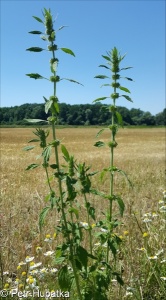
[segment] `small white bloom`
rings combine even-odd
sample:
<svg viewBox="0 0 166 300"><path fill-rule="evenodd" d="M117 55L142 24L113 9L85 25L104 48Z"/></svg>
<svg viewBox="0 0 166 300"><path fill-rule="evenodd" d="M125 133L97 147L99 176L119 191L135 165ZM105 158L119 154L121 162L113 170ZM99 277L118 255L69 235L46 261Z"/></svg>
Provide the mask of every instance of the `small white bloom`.
<svg viewBox="0 0 166 300"><path fill-rule="evenodd" d="M159 263L165 263L166 261L166 259L164 259Z"/></svg>
<svg viewBox="0 0 166 300"><path fill-rule="evenodd" d="M55 252L53 251L47 251L47 252L43 254L46 256L50 256Z"/></svg>
<svg viewBox="0 0 166 300"><path fill-rule="evenodd" d="M163 249L159 250L156 254L156 256L158 256L164 252L164 250Z"/></svg>
<svg viewBox="0 0 166 300"><path fill-rule="evenodd" d="M28 255L25 259L25 262L28 263L34 260L34 257L30 257ZM20 265L20 264L19 263L19 265Z"/></svg>
<svg viewBox="0 0 166 300"><path fill-rule="evenodd" d="M166 212L166 206L162 206L159 208L160 212Z"/></svg>
<svg viewBox="0 0 166 300"><path fill-rule="evenodd" d="M87 229L89 225L87 224L89 223L84 222L80 222L80 225Z"/></svg>
<svg viewBox="0 0 166 300"><path fill-rule="evenodd" d="M160 277L161 279L165 281L166 279L166 277Z"/></svg>
<svg viewBox="0 0 166 300"><path fill-rule="evenodd" d="M104 232L108 232L108 230L104 228L101 228L101 231Z"/></svg>
<svg viewBox="0 0 166 300"><path fill-rule="evenodd" d="M57 268L53 268L49 270L51 271L50 272L53 274L57 272L59 270Z"/></svg>
<svg viewBox="0 0 166 300"><path fill-rule="evenodd" d="M32 270L42 265L42 262L38 262L40 263L35 263L34 265L30 266L30 270Z"/></svg>
<svg viewBox="0 0 166 300"><path fill-rule="evenodd" d="M156 260L158 258L155 254L155 256L151 256L147 258L150 260Z"/></svg>
<svg viewBox="0 0 166 300"><path fill-rule="evenodd" d="M152 220L147 218L146 218L142 220L144 221L142 222L147 223L152 222Z"/></svg>

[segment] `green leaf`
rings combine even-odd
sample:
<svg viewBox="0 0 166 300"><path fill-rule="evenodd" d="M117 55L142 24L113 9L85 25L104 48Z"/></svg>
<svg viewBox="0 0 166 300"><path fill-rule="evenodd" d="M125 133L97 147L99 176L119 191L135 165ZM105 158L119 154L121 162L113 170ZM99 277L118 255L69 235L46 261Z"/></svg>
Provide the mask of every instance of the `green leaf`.
<svg viewBox="0 0 166 300"><path fill-rule="evenodd" d="M41 165L38 164L31 164L24 170L29 170L37 168L37 167Z"/></svg>
<svg viewBox="0 0 166 300"><path fill-rule="evenodd" d="M117 111L115 112L118 122L119 125L123 126L123 122L122 115L118 112Z"/></svg>
<svg viewBox="0 0 166 300"><path fill-rule="evenodd" d="M28 142L28 143L35 142L40 142L40 140L38 139L33 139L29 141Z"/></svg>
<svg viewBox="0 0 166 300"><path fill-rule="evenodd" d="M100 130L99 131L96 135L96 138L100 136L101 134L106 128L104 128Z"/></svg>
<svg viewBox="0 0 166 300"><path fill-rule="evenodd" d="M126 80L132 81L134 80L128 77L119 77L121 78L128 79Z"/></svg>
<svg viewBox="0 0 166 300"><path fill-rule="evenodd" d="M128 101L133 102L131 98L129 96L125 95L121 95L120 98L121 96L127 99Z"/></svg>
<svg viewBox="0 0 166 300"><path fill-rule="evenodd" d="M125 172L123 170L115 168L117 169L113 171L116 171L122 174L126 179L131 187L133 187L133 184L132 183Z"/></svg>
<svg viewBox="0 0 166 300"><path fill-rule="evenodd" d="M43 79L44 77L37 73L29 73L31 74L27 74L25 75L31 77L29 78L38 79Z"/></svg>
<svg viewBox="0 0 166 300"><path fill-rule="evenodd" d="M88 259L88 253L82 246L78 246L77 250L76 251L77 259L81 262L82 266L84 266L85 269L87 269Z"/></svg>
<svg viewBox="0 0 166 300"><path fill-rule="evenodd" d="M43 21L39 18L35 16L32 17L37 20L39 22L43 23Z"/></svg>
<svg viewBox="0 0 166 300"><path fill-rule="evenodd" d="M111 86L111 84L105 84L101 85L101 87L106 86Z"/></svg>
<svg viewBox="0 0 166 300"><path fill-rule="evenodd" d="M45 50L45 49L38 47L32 47L25 50L27 51L36 52L40 52L44 50Z"/></svg>
<svg viewBox="0 0 166 300"><path fill-rule="evenodd" d="M123 286L124 284L124 282L119 273L115 272L111 273L116 276L117 280L118 283Z"/></svg>
<svg viewBox="0 0 166 300"><path fill-rule="evenodd" d="M119 89L124 91L128 93L130 93L130 92L127 88L120 86L119 85Z"/></svg>
<svg viewBox="0 0 166 300"><path fill-rule="evenodd" d="M111 62L111 61L110 57L103 55L102 56L102 57Z"/></svg>
<svg viewBox="0 0 166 300"><path fill-rule="evenodd" d="M116 200L119 206L120 215L123 217L124 209L125 209L125 205L122 199L118 196L116 196L115 200Z"/></svg>
<svg viewBox="0 0 166 300"><path fill-rule="evenodd" d="M67 163L70 159L70 156L67 149L66 148L63 144L61 146L61 150L63 154L65 159L66 159Z"/></svg>
<svg viewBox="0 0 166 300"><path fill-rule="evenodd" d="M79 84L83 86L84 85L75 80L66 78L62 78L61 80L65 80L75 83Z"/></svg>
<svg viewBox="0 0 166 300"><path fill-rule="evenodd" d="M58 165L56 164L52 164L49 166L53 169L57 169L58 167Z"/></svg>
<svg viewBox="0 0 166 300"><path fill-rule="evenodd" d="M33 34L42 34L42 32L40 31L31 31L28 33Z"/></svg>
<svg viewBox="0 0 166 300"><path fill-rule="evenodd" d="M48 163L49 159L50 159L52 146L50 145L46 147L42 153L42 155L44 159L45 163Z"/></svg>
<svg viewBox="0 0 166 300"><path fill-rule="evenodd" d="M66 27L69 27L64 25L60 27L60 29L59 27L57 31L61 30Z"/></svg>
<svg viewBox="0 0 166 300"><path fill-rule="evenodd" d="M35 148L35 146L27 146L22 149L25 151L29 151Z"/></svg>
<svg viewBox="0 0 166 300"><path fill-rule="evenodd" d="M43 122L47 122L48 123L46 120L38 119L23 119L27 121L27 122L34 123Z"/></svg>
<svg viewBox="0 0 166 300"><path fill-rule="evenodd" d="M99 65L99 67L103 67L110 70L110 68L108 66L104 65Z"/></svg>
<svg viewBox="0 0 166 300"><path fill-rule="evenodd" d="M95 217L95 208L91 206L90 206L88 210L89 214L92 218L93 220L97 219Z"/></svg>
<svg viewBox="0 0 166 300"><path fill-rule="evenodd" d="M45 113L47 114L53 102L52 100L48 100L45 104Z"/></svg>
<svg viewBox="0 0 166 300"><path fill-rule="evenodd" d="M54 259L54 263L57 264L61 264L65 261L65 257L61 256L62 257L58 257Z"/></svg>
<svg viewBox="0 0 166 300"><path fill-rule="evenodd" d="M98 75L93 78L96 78L103 79L108 78L110 77L103 75Z"/></svg>
<svg viewBox="0 0 166 300"><path fill-rule="evenodd" d="M102 98L98 98L94 100L92 101L95 102L96 102L104 100L108 98L109 97L100 97Z"/></svg>
<svg viewBox="0 0 166 300"><path fill-rule="evenodd" d="M133 68L134 67L124 67L126 68L122 68L121 70L125 70Z"/></svg>
<svg viewBox="0 0 166 300"><path fill-rule="evenodd" d="M101 147L105 146L105 143L101 141L99 141L95 143L94 146L97 147Z"/></svg>
<svg viewBox="0 0 166 300"><path fill-rule="evenodd" d="M73 277L72 279L70 272L69 274L67 265L65 265L59 270L58 275L58 281L61 289L64 290L70 291L72 281Z"/></svg>
<svg viewBox="0 0 166 300"><path fill-rule="evenodd" d="M66 48L60 48L62 51L66 53L74 56L75 58L75 56L74 52L70 49Z"/></svg>
<svg viewBox="0 0 166 300"><path fill-rule="evenodd" d="M39 225L40 231L41 229L44 224L45 219L47 214L51 208L52 207L48 206L44 208L43 209L40 214L39 217Z"/></svg>
<svg viewBox="0 0 166 300"><path fill-rule="evenodd" d="M78 219L79 215L79 213L77 209L73 207L70 207L68 210L69 213L74 213L77 219Z"/></svg>

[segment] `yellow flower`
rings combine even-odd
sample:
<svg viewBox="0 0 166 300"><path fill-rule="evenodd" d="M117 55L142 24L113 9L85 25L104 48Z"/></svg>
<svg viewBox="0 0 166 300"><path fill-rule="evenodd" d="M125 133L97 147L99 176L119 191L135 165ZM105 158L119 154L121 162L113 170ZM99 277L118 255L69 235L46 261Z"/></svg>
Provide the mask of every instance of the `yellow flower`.
<svg viewBox="0 0 166 300"><path fill-rule="evenodd" d="M23 284L19 284L19 289L21 289L25 286Z"/></svg>
<svg viewBox="0 0 166 300"><path fill-rule="evenodd" d="M21 265L18 265L17 268L17 270L21 269Z"/></svg>
<svg viewBox="0 0 166 300"><path fill-rule="evenodd" d="M148 234L150 233L145 232L144 231L143 236L144 238L150 235Z"/></svg>
<svg viewBox="0 0 166 300"><path fill-rule="evenodd" d="M121 235L118 237L122 240L123 240L123 236Z"/></svg>
<svg viewBox="0 0 166 300"><path fill-rule="evenodd" d="M96 227L96 224L93 223L91 226L92 228Z"/></svg>
<svg viewBox="0 0 166 300"><path fill-rule="evenodd" d="M129 230L128 232L127 230L123 232L125 236L128 236L129 234Z"/></svg>
<svg viewBox="0 0 166 300"><path fill-rule="evenodd" d="M34 281L34 279L32 278L31 279L30 277L29 282L31 285Z"/></svg>
<svg viewBox="0 0 166 300"><path fill-rule="evenodd" d="M26 276L26 272L24 272L26 271L22 272L22 276Z"/></svg>
<svg viewBox="0 0 166 300"><path fill-rule="evenodd" d="M57 234L55 232L53 235L54 240L57 236Z"/></svg>
<svg viewBox="0 0 166 300"><path fill-rule="evenodd" d="M30 266L33 266L35 264L32 260L30 263Z"/></svg>
<svg viewBox="0 0 166 300"><path fill-rule="evenodd" d="M48 233L46 236L46 239L50 239L51 237L50 233L49 235Z"/></svg>
<svg viewBox="0 0 166 300"><path fill-rule="evenodd" d="M7 283L4 285L4 289L8 289L9 287L9 283Z"/></svg>

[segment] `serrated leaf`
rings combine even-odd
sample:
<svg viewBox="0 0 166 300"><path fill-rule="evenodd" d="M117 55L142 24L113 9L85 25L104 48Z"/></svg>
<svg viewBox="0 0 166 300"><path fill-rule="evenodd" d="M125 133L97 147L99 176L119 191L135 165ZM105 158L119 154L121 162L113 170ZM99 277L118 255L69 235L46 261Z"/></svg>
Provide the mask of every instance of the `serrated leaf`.
<svg viewBox="0 0 166 300"><path fill-rule="evenodd" d="M38 79L43 79L44 77L37 73L29 73L31 74L27 74L25 75L31 77L29 78Z"/></svg>
<svg viewBox="0 0 166 300"><path fill-rule="evenodd" d="M106 86L111 86L111 84L105 84L101 85L101 87Z"/></svg>
<svg viewBox="0 0 166 300"><path fill-rule="evenodd" d="M117 202L119 206L120 215L123 217L124 209L125 209L125 205L122 199L121 198L116 196L116 199L115 199Z"/></svg>
<svg viewBox="0 0 166 300"><path fill-rule="evenodd" d="M105 143L101 141L99 141L95 143L94 146L97 147L101 147L105 146Z"/></svg>
<svg viewBox="0 0 166 300"><path fill-rule="evenodd" d="M37 20L39 22L43 23L43 21L39 18L35 16L32 17Z"/></svg>
<svg viewBox="0 0 166 300"><path fill-rule="evenodd" d="M37 168L37 167L41 165L38 164L31 164L24 170L29 170Z"/></svg>
<svg viewBox="0 0 166 300"><path fill-rule="evenodd" d="M38 47L32 47L25 50L27 51L36 52L40 52L44 50L45 50L45 49Z"/></svg>
<svg viewBox="0 0 166 300"><path fill-rule="evenodd" d="M44 224L45 219L47 214L51 208L52 207L48 206L44 208L43 209L40 214L39 217L39 225L40 231L41 229Z"/></svg>
<svg viewBox="0 0 166 300"><path fill-rule="evenodd" d="M122 115L118 112L117 111L115 112L118 122L119 125L123 126L123 122Z"/></svg>
<svg viewBox="0 0 166 300"><path fill-rule="evenodd" d="M88 259L88 253L86 249L81 246L78 246L77 250L76 251L77 259L81 262L82 266L84 266L85 269L87 269Z"/></svg>
<svg viewBox="0 0 166 300"><path fill-rule="evenodd" d="M110 70L110 68L108 66L104 65L99 65L99 67L103 67Z"/></svg>
<svg viewBox="0 0 166 300"><path fill-rule="evenodd" d="M61 150L63 154L65 159L66 159L67 163L70 159L70 156L67 149L66 148L63 144L61 146Z"/></svg>
<svg viewBox="0 0 166 300"><path fill-rule="evenodd" d="M70 49L66 48L60 48L62 51L75 57L75 56L74 52Z"/></svg>
<svg viewBox="0 0 166 300"><path fill-rule="evenodd" d="M49 166L53 169L57 169L58 167L58 165L56 164L52 164Z"/></svg>
<svg viewBox="0 0 166 300"><path fill-rule="evenodd" d="M96 138L100 136L101 134L105 129L104 127L103 129L99 130L100 131L96 134Z"/></svg>
<svg viewBox="0 0 166 300"><path fill-rule="evenodd" d="M32 123L44 122L48 122L46 120L38 119L23 119L26 121Z"/></svg>
<svg viewBox="0 0 166 300"><path fill-rule="evenodd" d="M79 215L79 213L77 209L73 207L70 207L68 210L69 213L74 213L77 219L78 219Z"/></svg>
<svg viewBox="0 0 166 300"><path fill-rule="evenodd" d="M61 80L66 80L71 82L76 83L83 86L84 85L75 80L66 78L62 78Z"/></svg>
<svg viewBox="0 0 166 300"><path fill-rule="evenodd" d="M64 266L59 270L58 275L58 281L61 289L64 290L70 291L71 283L72 283L72 279L71 275L68 271L68 268L66 264L65 266Z"/></svg>
<svg viewBox="0 0 166 300"><path fill-rule="evenodd" d="M42 32L40 31L31 31L27 33L34 34L42 34Z"/></svg>
<svg viewBox="0 0 166 300"><path fill-rule="evenodd" d="M102 57L111 62L111 61L110 57L103 55L102 56Z"/></svg>
<svg viewBox="0 0 166 300"><path fill-rule="evenodd" d="M124 91L128 93L130 93L130 92L127 88L120 86L119 85L119 89Z"/></svg>
<svg viewBox="0 0 166 300"><path fill-rule="evenodd" d="M54 259L54 263L57 264L61 264L65 261L65 257L61 256L62 257L58 257Z"/></svg>
<svg viewBox="0 0 166 300"><path fill-rule="evenodd" d="M29 141L28 142L28 143L35 142L40 142L40 140L38 139L33 139Z"/></svg>
<svg viewBox="0 0 166 300"><path fill-rule="evenodd" d="M53 102L52 100L48 100L45 104L45 113L47 114Z"/></svg>
<svg viewBox="0 0 166 300"><path fill-rule="evenodd" d="M108 76L102 75L98 75L93 78L96 78L101 79L110 78Z"/></svg>
<svg viewBox="0 0 166 300"><path fill-rule="evenodd" d="M61 30L66 27L69 27L64 25L60 27L59 27L57 31Z"/></svg>
<svg viewBox="0 0 166 300"><path fill-rule="evenodd" d="M102 101L108 98L109 97L100 97L102 98L98 98L92 101L95 102Z"/></svg>
<svg viewBox="0 0 166 300"><path fill-rule="evenodd" d="M120 95L123 97L127 99L128 101L133 102L131 98L129 96L125 95Z"/></svg>
<svg viewBox="0 0 166 300"><path fill-rule="evenodd" d="M120 77L126 79L130 81L132 81L134 80L128 77Z"/></svg>
<svg viewBox="0 0 166 300"><path fill-rule="evenodd" d="M122 68L121 70L125 70L133 68L134 67L124 67L126 68Z"/></svg>
<svg viewBox="0 0 166 300"><path fill-rule="evenodd" d="M35 146L27 146L22 149L25 151L29 151L35 148Z"/></svg>

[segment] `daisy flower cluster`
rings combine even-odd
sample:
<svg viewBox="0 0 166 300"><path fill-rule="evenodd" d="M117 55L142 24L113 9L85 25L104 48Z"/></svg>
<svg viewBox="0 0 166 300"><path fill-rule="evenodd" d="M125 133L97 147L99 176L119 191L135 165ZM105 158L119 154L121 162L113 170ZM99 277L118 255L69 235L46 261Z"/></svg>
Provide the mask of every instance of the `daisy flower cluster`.
<svg viewBox="0 0 166 300"><path fill-rule="evenodd" d="M36 248L36 259L35 256L26 256L25 260L18 263L16 272L15 277L11 279L9 276L9 272L7 271L3 273L3 275L5 279L5 283L3 288L12 294L13 291L19 292L20 291L25 292L23 293L27 295L28 298L28 292L33 291L31 290L35 291L39 290L42 291L42 287L43 285L45 289L46 287L46 282L49 282L50 279L53 283L53 280L51 280L57 276L58 269L53 266L53 260L55 252L51 249L45 252L43 251L42 247L38 246ZM52 238L50 234L46 234L44 241L48 244L50 244L56 236L56 233ZM41 255L43 255L44 260L39 261L39 256L41 259ZM46 261L47 262L46 266L44 266L42 261ZM42 283L44 282L45 284Z"/></svg>

